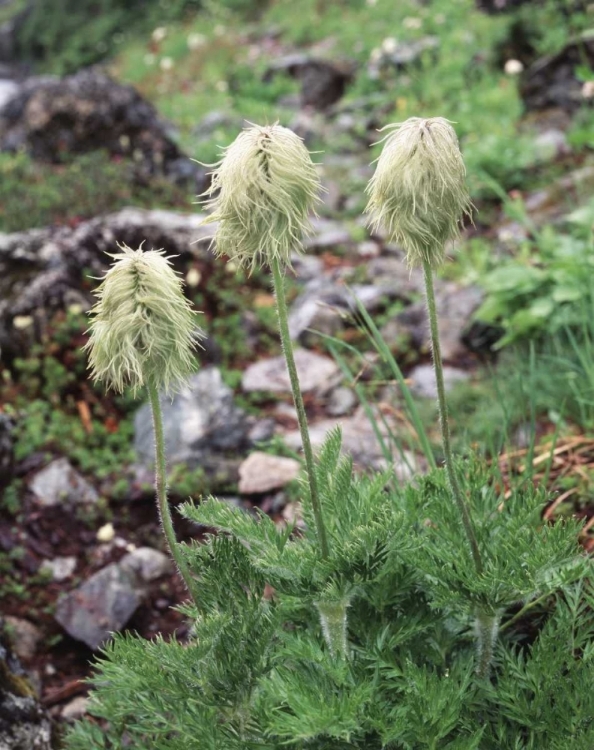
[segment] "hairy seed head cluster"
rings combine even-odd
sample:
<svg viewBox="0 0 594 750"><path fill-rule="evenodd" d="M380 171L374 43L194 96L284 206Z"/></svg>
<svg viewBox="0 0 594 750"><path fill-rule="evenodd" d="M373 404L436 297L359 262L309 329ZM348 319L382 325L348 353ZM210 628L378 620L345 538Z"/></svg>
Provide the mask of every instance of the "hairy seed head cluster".
<svg viewBox="0 0 594 750"><path fill-rule="evenodd" d="M113 255L115 262L107 273L97 292L98 301L91 311L93 318L90 328L90 338L86 346L93 378L121 393L127 385L135 392L143 386L150 385L170 393L180 388L195 369L194 347L202 335L197 327L190 303L183 294L181 282L163 251L133 250L126 246L119 246L121 252Z"/></svg>
<svg viewBox="0 0 594 750"><path fill-rule="evenodd" d="M215 237L215 252L251 269L275 258L289 266L291 253L302 249L302 237L310 231L309 217L318 198L320 185L315 166L301 138L288 129L278 125L262 127L254 125L243 130L232 144L225 149L223 157L212 174L212 182L207 194L210 198L205 205L213 211L207 222L219 222Z"/></svg>
<svg viewBox="0 0 594 750"><path fill-rule="evenodd" d="M409 266L415 266L427 262L434 268L443 261L445 243L459 235L460 223L465 214L470 215L471 204L465 181L465 169L456 134L449 122L443 118L422 119L413 117L403 123L387 126L394 129L387 137L374 174L367 189L369 200L366 210L372 217L371 224L374 229L384 226L391 240L400 244L406 249Z"/></svg>

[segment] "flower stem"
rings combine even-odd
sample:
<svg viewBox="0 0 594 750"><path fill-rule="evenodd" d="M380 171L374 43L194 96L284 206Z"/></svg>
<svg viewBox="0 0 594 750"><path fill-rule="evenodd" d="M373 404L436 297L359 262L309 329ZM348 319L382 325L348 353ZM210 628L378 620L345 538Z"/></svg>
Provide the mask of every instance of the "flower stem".
<svg viewBox="0 0 594 750"><path fill-rule="evenodd" d="M481 574L483 570L483 565L468 506L459 485L455 474L451 443L443 374L443 367L439 337L436 306L431 265L425 260L423 264L426 297L430 327L432 350L437 389L439 414L446 472L451 492L460 512L463 524L471 549L472 555L477 573Z"/></svg>
<svg viewBox="0 0 594 750"><path fill-rule="evenodd" d="M346 659L348 655L347 624L347 608L349 603L348 599L333 601L320 601L316 602L316 606L319 612L323 634L330 651L333 656Z"/></svg>
<svg viewBox="0 0 594 750"><path fill-rule="evenodd" d="M278 317L280 336L288 371L300 430L309 485L311 501L322 558L327 558L329 554L329 549L326 530L323 519L316 478L313 454L310 438L306 414L291 342L288 324L288 314L284 288L284 279L278 258L273 257L271 262Z"/></svg>
<svg viewBox="0 0 594 750"><path fill-rule="evenodd" d="M179 547L176 537L167 496L166 464L162 414L157 388L150 383L147 388L152 411L155 440L155 483L158 511L161 524L169 549L180 574L194 601L197 602L197 587Z"/></svg>

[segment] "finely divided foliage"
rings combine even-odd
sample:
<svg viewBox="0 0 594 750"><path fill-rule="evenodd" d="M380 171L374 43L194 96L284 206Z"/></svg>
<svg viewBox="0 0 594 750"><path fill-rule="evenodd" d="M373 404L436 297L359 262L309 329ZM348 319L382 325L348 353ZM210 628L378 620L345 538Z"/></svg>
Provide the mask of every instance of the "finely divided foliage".
<svg viewBox="0 0 594 750"><path fill-rule="evenodd" d="M291 253L301 249L303 236L310 231L309 217L317 201L320 185L315 166L302 140L290 130L279 125L260 127L255 125L242 131L233 143L225 149L224 155L212 175L212 183L206 195L212 196L206 205L214 211L207 221L219 222L216 232L214 249L218 255L226 255L232 260L251 269L274 258L278 258L283 265L290 266Z"/></svg>
<svg viewBox="0 0 594 750"><path fill-rule="evenodd" d="M580 580L590 565L577 551L575 524L542 527L534 516L543 496L529 484L516 492L513 507L501 510L504 497L490 487L489 467L475 461L463 487L484 522L479 529L481 546L497 539L498 549L484 580L477 579L456 508L449 500L443 471L435 471L413 486L389 493L367 478L346 477L351 464L338 458L339 434L333 433L319 458L318 479L335 512L328 514L332 556L322 560L312 530L280 529L264 514L255 516L215 499L183 507L184 516L210 530L203 544L185 548L186 560L197 577L201 598L184 609L194 626L188 645L118 636L103 656L98 690L93 695L93 715L109 720L109 728L99 736L93 723L79 724L70 739L70 749L144 747L154 750L244 750L250 748L309 750L540 750L587 748L594 742L594 696L590 674L594 664L591 586ZM496 605L505 609L545 597L531 635L504 624L496 648L493 679L476 680L472 613L491 588L497 592ZM346 621L346 652L342 647L342 628L325 638L315 606L320 600L334 601L349 599ZM522 507L523 534L509 518Z"/></svg>
<svg viewBox="0 0 594 750"><path fill-rule="evenodd" d="M192 351L201 336L190 303L183 294L181 282L162 250L143 251L141 247L135 251L122 244L120 253L113 255L115 262L107 274L97 293L99 299L92 311L91 335L87 346L92 377L105 383L107 387L122 392L128 385L134 393L144 386L150 385L170 393L180 388L196 368Z"/></svg>
<svg viewBox="0 0 594 750"><path fill-rule="evenodd" d="M471 204L465 181L465 168L455 132L447 120L438 117L429 119L411 118L403 123L386 126L395 129L385 137L385 144L377 163L377 167L368 188L369 202L366 211L372 215L371 223L374 229L386 228L391 240L404 245L409 263L413 267L427 262L434 267L443 262L445 242L457 238L462 217L470 214Z"/></svg>

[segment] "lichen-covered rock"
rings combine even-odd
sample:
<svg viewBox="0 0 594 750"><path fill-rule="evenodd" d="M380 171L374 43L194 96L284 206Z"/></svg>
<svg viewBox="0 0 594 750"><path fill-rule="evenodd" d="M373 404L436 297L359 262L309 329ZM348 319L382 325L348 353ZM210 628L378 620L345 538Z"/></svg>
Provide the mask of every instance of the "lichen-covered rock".
<svg viewBox="0 0 594 750"><path fill-rule="evenodd" d="M52 750L52 727L49 717L39 703L34 690L23 669L3 638L0 638L0 750Z"/></svg>
<svg viewBox="0 0 594 750"><path fill-rule="evenodd" d="M150 174L157 173L176 178L193 178L200 183L204 177L204 171L182 154L172 138L171 128L160 119L154 107L132 87L117 83L98 69L91 68L63 78L48 76L32 77L24 81L13 96L8 99L0 110L0 149L7 151L25 150L34 158L59 163L67 155L103 149L111 154L131 158Z"/></svg>

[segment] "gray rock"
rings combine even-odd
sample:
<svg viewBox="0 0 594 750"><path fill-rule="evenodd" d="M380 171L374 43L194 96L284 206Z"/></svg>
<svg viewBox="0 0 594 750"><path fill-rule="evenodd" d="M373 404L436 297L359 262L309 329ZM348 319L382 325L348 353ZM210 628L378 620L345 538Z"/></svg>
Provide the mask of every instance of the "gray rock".
<svg viewBox="0 0 594 750"><path fill-rule="evenodd" d="M496 228L496 235L502 251L508 251L516 248L530 237L529 229L519 222L511 221L506 221L505 223Z"/></svg>
<svg viewBox="0 0 594 750"><path fill-rule="evenodd" d="M60 582L65 580L72 576L77 566L77 558L73 556L68 556L66 557L57 557L50 560L44 560L40 568L40 572L48 572L51 576L53 581Z"/></svg>
<svg viewBox="0 0 594 750"><path fill-rule="evenodd" d="M317 449L322 445L329 431L339 426L342 432L342 451L351 455L354 461L359 467L383 470L390 466L400 480L409 479L419 467L418 459L409 451L405 451L403 459L395 446L391 446L385 426L379 419L378 424L386 445L390 449L391 457L389 464L384 456L381 445L373 428L363 409L359 408L352 416L340 419L326 419L310 425L310 436L313 447ZM299 430L291 430L283 435L286 444L293 449L300 449L302 445ZM397 435L397 425L392 425L393 430ZM389 418L386 423L391 424Z"/></svg>
<svg viewBox="0 0 594 750"><path fill-rule="evenodd" d="M39 504L45 507L49 507L64 504L94 504L99 500L99 496L95 489L75 470L66 458L61 458L53 461L35 475L29 483L29 489L34 493Z"/></svg>
<svg viewBox="0 0 594 750"><path fill-rule="evenodd" d="M426 36L416 40L397 42L393 40L393 44L387 45L387 39L372 57L368 65L368 76L374 80L381 76L383 72L393 69L400 71L419 61L423 55L429 52L435 54L439 44L439 39L435 36Z"/></svg>
<svg viewBox="0 0 594 750"><path fill-rule="evenodd" d="M38 646L43 637L41 630L31 622L25 619L10 616L6 616L3 621L7 627L8 632L13 650L17 657L26 662L32 659L37 651Z"/></svg>
<svg viewBox="0 0 594 750"><path fill-rule="evenodd" d="M479 308L483 298L483 292L479 287L473 286L463 287L454 282L447 282L439 285L436 291L436 300L438 319L438 325L443 359L454 361L467 351L461 339L462 334L471 322L473 313Z"/></svg>
<svg viewBox="0 0 594 750"><path fill-rule="evenodd" d="M344 416L353 410L357 403L357 397L355 393L352 389L345 386L340 386L332 390L325 405L325 410L330 416L337 417Z"/></svg>
<svg viewBox="0 0 594 750"><path fill-rule="evenodd" d="M199 122L193 130L193 133L200 139L206 139L211 137L215 131L221 128L235 127L239 130L242 126L242 120L220 111L213 110L205 115Z"/></svg>
<svg viewBox="0 0 594 750"><path fill-rule="evenodd" d="M323 393L332 388L340 377L338 366L329 358L304 349L297 349L295 353L295 360L302 391ZM284 357L280 356L272 358L261 360L251 365L245 370L242 380L242 387L245 392L266 391L277 393L290 393L291 387Z"/></svg>
<svg viewBox="0 0 594 750"><path fill-rule="evenodd" d="M119 562L120 567L126 570L130 570L143 582L148 583L169 573L173 570L173 564L171 559L165 554L155 549L148 547L140 547L127 554Z"/></svg>
<svg viewBox="0 0 594 750"><path fill-rule="evenodd" d="M137 578L133 571L116 563L111 563L93 575L79 587L59 598L56 609L55 619L71 636L95 650L110 638L112 633L120 630L126 624L141 602L142 592Z"/></svg>
<svg viewBox="0 0 594 750"><path fill-rule="evenodd" d="M301 83L301 106L310 106L321 111L325 110L340 99L343 95L347 86L352 79L354 71L353 63L333 63L300 53L296 53L282 58L273 63L264 73L263 80L268 83L279 73L284 72Z"/></svg>
<svg viewBox="0 0 594 750"><path fill-rule="evenodd" d="M243 411L234 405L233 392L223 381L219 369L208 366L192 377L187 387L171 399L161 396L161 403L167 456L170 464L185 464L191 468L202 467L210 474L212 481L230 482L229 472L235 477L238 464L237 454L249 448L249 423ZM134 448L141 463L150 467L154 461L154 444L150 406L146 404L137 411L134 420ZM234 457L226 459L225 453L232 453Z"/></svg>
<svg viewBox="0 0 594 750"><path fill-rule="evenodd" d="M436 286L436 305L443 360L455 360L466 351L462 338L465 329L469 326L473 314L482 302L483 292L477 287L462 287L454 282L439 282ZM428 351L430 343L425 301L421 301L407 307L382 327L381 332L388 346L394 346L397 341L401 347L407 339L409 345L420 351Z"/></svg>
<svg viewBox="0 0 594 750"><path fill-rule="evenodd" d="M284 402L279 402L274 407L272 412L277 423L277 424L281 424L286 427L290 426L292 427L298 424L297 412L293 404L291 404Z"/></svg>
<svg viewBox="0 0 594 750"><path fill-rule="evenodd" d="M419 59L425 52L437 49L439 46L439 39L434 36L426 36L410 42L404 42L398 43L392 51L386 51L385 56L387 63L398 68L402 68L407 66Z"/></svg>
<svg viewBox="0 0 594 750"><path fill-rule="evenodd" d="M323 262L320 258L310 254L300 254L294 253L291 258L291 261L296 278L303 282L307 282L318 278L323 272Z"/></svg>
<svg viewBox="0 0 594 750"><path fill-rule="evenodd" d="M297 478L301 468L300 463L294 459L276 456L256 451L243 461L239 469L239 491L243 494L260 494L284 487L287 484Z"/></svg>
<svg viewBox="0 0 594 750"><path fill-rule="evenodd" d="M77 696L67 703L62 709L60 715L63 720L67 722L73 722L82 718L87 712L90 700L87 696Z"/></svg>
<svg viewBox="0 0 594 750"><path fill-rule="evenodd" d="M430 365L419 365L413 369L409 375L410 383L410 388L412 393L423 398L437 398L437 391L434 368ZM451 390L456 384L467 381L470 376L466 371L445 365L443 369L444 385L446 392Z"/></svg>
<svg viewBox="0 0 594 750"><path fill-rule="evenodd" d="M0 640L0 671L3 676L0 692L0 750L52 750L52 725L49 717L38 701L32 686L14 653L10 651L6 644Z"/></svg>
<svg viewBox="0 0 594 750"><path fill-rule="evenodd" d="M347 289L324 278L318 278L309 282L302 294L297 297L290 308L288 324L291 338L305 343L310 338L308 329L327 335L335 335L343 328L342 319L344 314L351 307L350 296Z"/></svg>
<svg viewBox="0 0 594 750"><path fill-rule="evenodd" d="M350 285L351 294L349 300L351 308L356 310L356 302L352 295L363 305L368 312L373 313L385 307L391 302L398 301L409 303L421 295L424 285L421 273L416 269L411 271L400 257L378 257L369 261L366 268L368 277L371 283L358 283Z"/></svg>
<svg viewBox="0 0 594 750"><path fill-rule="evenodd" d="M340 211L343 206L345 197L343 191L343 189L338 181L330 179L326 175L321 175L321 180L323 189L320 197L322 201L324 214L334 214Z"/></svg>
<svg viewBox="0 0 594 750"><path fill-rule="evenodd" d="M19 85L15 81L7 79L0 79L0 109L12 98L16 95L19 90Z"/></svg>
<svg viewBox="0 0 594 750"><path fill-rule="evenodd" d="M422 272L418 269L410 269L401 253L396 257L391 256L375 258L368 263L367 270L369 278L373 285L379 287L383 293L393 299L400 299L404 301L409 301L424 291L424 282Z"/></svg>
<svg viewBox="0 0 594 750"><path fill-rule="evenodd" d="M259 443L270 440L274 435L276 428L275 420L271 418L265 418L263 419L259 419L251 425L248 433L248 437L251 444L256 445Z"/></svg>
<svg viewBox="0 0 594 750"><path fill-rule="evenodd" d="M360 257L364 258L369 259L377 258L381 253L381 249L380 245L376 242L372 240L367 240L362 242L358 243L357 248L357 253Z"/></svg>
<svg viewBox="0 0 594 750"><path fill-rule="evenodd" d="M353 248L355 245L348 230L341 223L326 219L316 219L312 222L313 230L313 234L305 239L304 246L306 252L321 252L340 247L348 247Z"/></svg>
<svg viewBox="0 0 594 750"><path fill-rule="evenodd" d="M356 284L350 287L355 299L354 304L361 303L367 312L373 312L384 306L390 298L385 289L381 287L370 284Z"/></svg>
<svg viewBox="0 0 594 750"><path fill-rule="evenodd" d="M565 156L571 153L571 148L565 134L562 130L553 128L546 130L538 135L534 140L535 156L539 162L545 162L553 160L561 156Z"/></svg>

